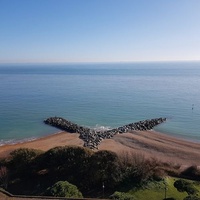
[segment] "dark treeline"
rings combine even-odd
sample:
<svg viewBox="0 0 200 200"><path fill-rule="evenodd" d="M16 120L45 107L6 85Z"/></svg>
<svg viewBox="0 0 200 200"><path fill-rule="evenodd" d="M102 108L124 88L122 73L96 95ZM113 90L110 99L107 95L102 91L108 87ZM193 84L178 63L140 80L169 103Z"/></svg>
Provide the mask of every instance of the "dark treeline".
<svg viewBox="0 0 200 200"><path fill-rule="evenodd" d="M67 181L72 184L76 185L83 195L85 197L102 197L103 193L110 195L119 188L123 188L131 187L143 184L147 181L154 179L155 180L159 180L168 173L177 173L176 170L177 167L161 163L154 159L145 159L143 155L127 152L123 152L119 155L113 152L104 150L102 151L94 152L86 148L71 146L67 146L63 147L57 147L44 152L39 150L29 149L18 149L12 152L9 157L0 162L2 170L4 166L7 170L4 182L2 185L10 192L14 194L46 195L47 188L51 187L54 184L59 181Z"/></svg>

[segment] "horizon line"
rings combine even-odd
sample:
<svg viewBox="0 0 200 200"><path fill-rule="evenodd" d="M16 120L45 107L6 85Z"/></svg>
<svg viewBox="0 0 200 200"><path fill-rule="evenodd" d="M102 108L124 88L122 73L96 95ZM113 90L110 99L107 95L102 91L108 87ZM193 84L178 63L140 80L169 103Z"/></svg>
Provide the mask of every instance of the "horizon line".
<svg viewBox="0 0 200 200"><path fill-rule="evenodd" d="M96 64L111 63L109 64L116 63L159 63L164 62L162 63L171 62L200 62L200 60L152 60L146 61L143 60L139 61L70 61L51 61L53 62L43 61L39 62L25 61L13 62L15 61L7 62L1 62L0 60L0 65L3 64Z"/></svg>

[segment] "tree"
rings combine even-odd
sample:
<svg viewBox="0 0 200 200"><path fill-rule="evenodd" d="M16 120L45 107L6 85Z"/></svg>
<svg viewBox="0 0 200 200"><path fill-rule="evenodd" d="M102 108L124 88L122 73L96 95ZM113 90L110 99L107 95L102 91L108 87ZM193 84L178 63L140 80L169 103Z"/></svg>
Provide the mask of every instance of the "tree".
<svg viewBox="0 0 200 200"><path fill-rule="evenodd" d="M30 164L32 160L36 158L36 157L42 153L42 151L40 150L25 148L20 148L15 150L10 153L11 157L10 164L15 166L20 167Z"/></svg>
<svg viewBox="0 0 200 200"><path fill-rule="evenodd" d="M89 175L88 175L92 184L97 186L97 184L99 188L104 182L106 188L112 188L121 181L121 171L117 154L113 152L105 150L101 150L103 151L99 151L93 154L90 159L90 166Z"/></svg>
<svg viewBox="0 0 200 200"><path fill-rule="evenodd" d="M178 180L174 182L174 187L180 192L187 192L189 196L190 195L195 195L198 191L191 183L185 180L181 179Z"/></svg>
<svg viewBox="0 0 200 200"><path fill-rule="evenodd" d="M9 161L8 162L7 166L11 173L11 176L20 176L21 179L26 179L31 177L28 177L32 174L34 166L34 162L37 157L42 154L43 151L34 149L22 148L20 148L15 150L10 153L11 156Z"/></svg>
<svg viewBox="0 0 200 200"><path fill-rule="evenodd" d="M57 180L67 180L74 184L78 185L79 187L84 181L84 179L87 179L87 176L85 175L88 170L88 163L92 153L94 153L90 150L82 147L72 146L65 146L63 147L56 147L49 150L43 154L41 160L40 158L40 162L41 168L48 169L49 169L52 175L58 178Z"/></svg>
<svg viewBox="0 0 200 200"><path fill-rule="evenodd" d="M192 166L191 166L185 169L181 174L183 177L187 177L194 180L198 180L199 182L200 178L200 171L198 167L199 166L194 165Z"/></svg>
<svg viewBox="0 0 200 200"><path fill-rule="evenodd" d="M8 180L8 171L6 167L5 166L1 166L0 169L0 182L5 190L6 188L7 190Z"/></svg>
<svg viewBox="0 0 200 200"><path fill-rule="evenodd" d="M56 183L52 186L47 189L46 194L52 196L56 197L60 197L77 198L83 198L82 194L81 193L75 185L68 183L70 182L64 181L60 181Z"/></svg>
<svg viewBox="0 0 200 200"><path fill-rule="evenodd" d="M79 165L85 162L86 160L92 153L91 151L85 148L74 146L66 146L62 147L56 147L49 150L43 155L43 163L41 164L45 165L43 167L51 168L51 169L60 167L61 166L65 165L73 167L77 165Z"/></svg>

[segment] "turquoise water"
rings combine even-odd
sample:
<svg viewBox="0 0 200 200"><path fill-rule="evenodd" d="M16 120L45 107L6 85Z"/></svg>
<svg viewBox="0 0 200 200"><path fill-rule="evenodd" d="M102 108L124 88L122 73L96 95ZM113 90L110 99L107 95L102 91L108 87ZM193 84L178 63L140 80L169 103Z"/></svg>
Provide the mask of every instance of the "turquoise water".
<svg viewBox="0 0 200 200"><path fill-rule="evenodd" d="M92 127L102 127L111 128L145 119L160 117L167 117L168 121L155 129L157 130L172 135L200 142L200 62L172 63L144 63L80 64L28 64L18 65L0 64L0 144L36 138L57 132L59 130L43 124L43 119L52 116L61 116L81 125Z"/></svg>

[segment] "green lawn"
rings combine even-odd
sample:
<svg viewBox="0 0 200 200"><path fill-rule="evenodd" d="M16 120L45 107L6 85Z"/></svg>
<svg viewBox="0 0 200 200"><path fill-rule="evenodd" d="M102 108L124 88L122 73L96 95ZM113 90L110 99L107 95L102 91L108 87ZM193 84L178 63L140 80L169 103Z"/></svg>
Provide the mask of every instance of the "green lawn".
<svg viewBox="0 0 200 200"><path fill-rule="evenodd" d="M175 181L179 179L176 178L168 177L163 181L156 182L156 181L148 183L144 188L134 189L129 190L127 193L132 195L138 200L163 200L165 197L165 182L167 187L166 193L166 197L168 198L172 197L176 199L177 200L184 200L182 199L189 195L185 192L178 192L176 188L173 186ZM198 191L200 191L200 182L190 181L188 182L191 182ZM198 196L200 196L200 192L198 192Z"/></svg>

